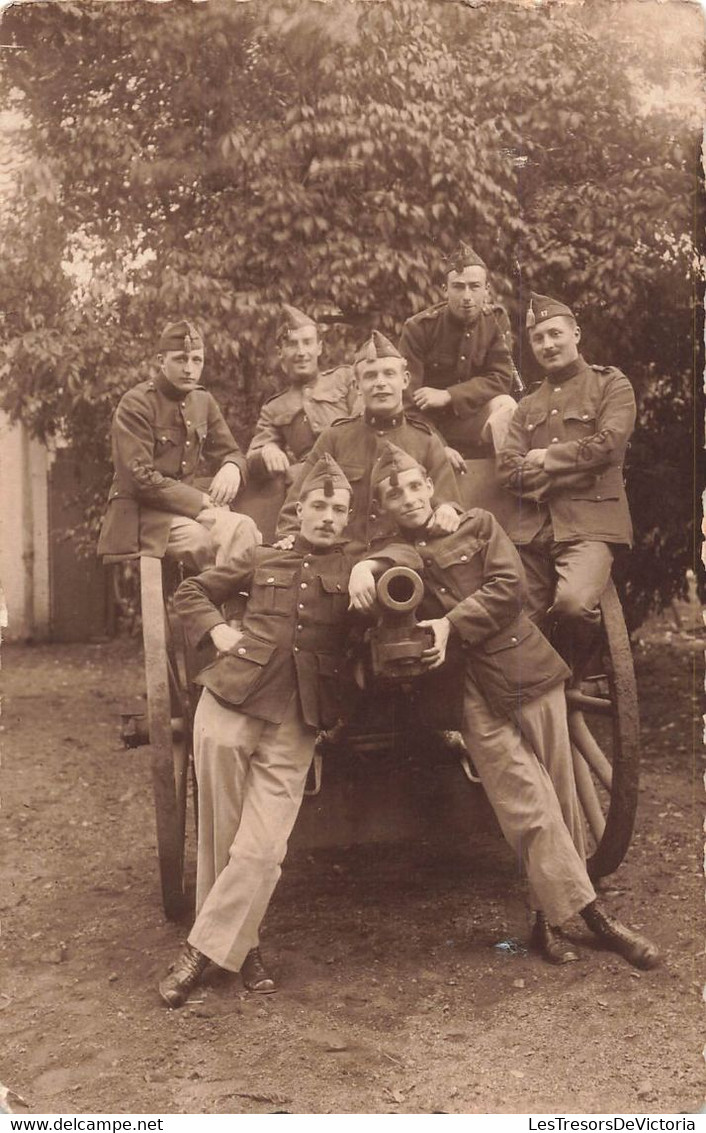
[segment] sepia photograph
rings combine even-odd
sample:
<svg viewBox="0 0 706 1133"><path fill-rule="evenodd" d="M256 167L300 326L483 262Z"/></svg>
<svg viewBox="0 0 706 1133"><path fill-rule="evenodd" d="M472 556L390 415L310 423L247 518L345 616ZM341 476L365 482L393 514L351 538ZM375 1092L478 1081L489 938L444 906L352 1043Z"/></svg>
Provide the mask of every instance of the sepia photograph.
<svg viewBox="0 0 706 1133"><path fill-rule="evenodd" d="M704 574L701 545L704 468L704 8L691 0L0 0L0 1066L0 1115L38 1115L162 1115L165 1130L177 1115L525 1115L609 1115L672 1115L671 1129L695 1129L706 1108L704 1045Z"/></svg>

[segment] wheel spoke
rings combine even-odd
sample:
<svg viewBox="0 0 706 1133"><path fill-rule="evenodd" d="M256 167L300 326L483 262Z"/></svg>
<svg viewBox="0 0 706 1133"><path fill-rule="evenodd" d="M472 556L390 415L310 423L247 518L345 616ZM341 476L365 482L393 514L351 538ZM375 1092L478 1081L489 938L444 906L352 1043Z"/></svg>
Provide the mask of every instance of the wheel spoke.
<svg viewBox="0 0 706 1133"><path fill-rule="evenodd" d="M582 755L572 743L572 755L578 796L592 835L598 845L604 835L606 823L601 806L590 772Z"/></svg>
<svg viewBox="0 0 706 1133"><path fill-rule="evenodd" d="M581 712L577 711L571 711L568 716L569 730L572 743L588 764L606 790L610 791L612 786L613 774L611 765L591 733Z"/></svg>

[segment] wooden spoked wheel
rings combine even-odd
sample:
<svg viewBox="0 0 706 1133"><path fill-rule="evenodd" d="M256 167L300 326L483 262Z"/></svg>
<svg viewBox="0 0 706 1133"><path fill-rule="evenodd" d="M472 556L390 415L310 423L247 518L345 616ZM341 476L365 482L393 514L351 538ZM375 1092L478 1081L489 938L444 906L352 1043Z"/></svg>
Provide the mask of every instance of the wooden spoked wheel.
<svg viewBox="0 0 706 1133"><path fill-rule="evenodd" d="M188 655L177 619L170 619L166 608L161 559L143 556L140 561L141 605L147 693L149 738L156 821L158 854L163 906L168 919L178 919L185 910L184 870L188 777L191 751L193 714L189 688L190 677Z"/></svg>
<svg viewBox="0 0 706 1133"><path fill-rule="evenodd" d="M600 643L595 652L596 663L589 665L583 679L567 690L568 719L578 796L590 835L588 870L593 879L601 878L615 871L623 860L632 838L638 799L639 765L639 720L637 691L630 643L621 605L612 580L603 594L600 605L602 618Z"/></svg>

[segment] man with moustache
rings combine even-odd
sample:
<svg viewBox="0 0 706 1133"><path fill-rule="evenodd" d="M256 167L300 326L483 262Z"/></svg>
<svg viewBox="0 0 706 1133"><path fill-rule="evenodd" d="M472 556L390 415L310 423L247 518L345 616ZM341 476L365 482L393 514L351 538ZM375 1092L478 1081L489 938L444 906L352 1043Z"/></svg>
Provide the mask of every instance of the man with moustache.
<svg viewBox="0 0 706 1133"><path fill-rule="evenodd" d="M578 656L587 656L600 618L598 603L610 576L615 547L632 544L632 528L623 479L623 461L636 418L636 402L630 381L616 368L589 365L579 352L580 330L572 310L560 301L532 292L526 322L531 350L544 372L542 384L519 403L497 460L500 480L519 501L512 513L507 532L519 550L527 578L529 616L549 630L556 623L560 638L566 633Z"/></svg>

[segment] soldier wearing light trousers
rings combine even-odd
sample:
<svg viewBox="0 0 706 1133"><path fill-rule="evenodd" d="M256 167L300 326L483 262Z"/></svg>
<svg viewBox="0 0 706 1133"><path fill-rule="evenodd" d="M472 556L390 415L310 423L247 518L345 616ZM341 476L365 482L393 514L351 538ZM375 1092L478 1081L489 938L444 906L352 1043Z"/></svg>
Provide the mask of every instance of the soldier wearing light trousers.
<svg viewBox="0 0 706 1133"><path fill-rule="evenodd" d="M318 729L332 726L341 714L346 685L342 659L347 636L348 582L354 560L337 543L348 521L351 487L328 453L317 464L303 484L297 509L301 527L291 548L254 547L227 566L210 570L181 584L174 601L191 640L198 643L209 634L219 656L198 675L204 690L195 716L194 747L199 793L199 835L197 877L197 916L184 951L160 986L161 998L171 1007L182 1006L210 960L227 970L240 971L246 988L262 993L276 990L259 952L259 927L278 880L289 837L299 810ZM230 604L245 587L250 593L240 631L229 625ZM363 567L367 571L386 564L372 560Z"/></svg>
<svg viewBox="0 0 706 1133"><path fill-rule="evenodd" d="M462 733L505 836L527 871L532 905L537 912L535 940L545 958L558 964L579 958L575 948L557 928L577 912L605 943L638 967L653 967L659 959L655 946L610 917L598 905L582 856L576 849L552 783L552 774L569 773L571 759L562 684L569 670L541 633L521 610L522 572L516 551L492 516L479 508L463 514L456 533L436 536L428 530L433 484L412 457L388 443L372 474L381 507L396 522L408 545L416 550L425 588L421 611L434 634L434 644L424 655L430 670L438 669L453 652L465 676ZM352 607L367 610L374 600L374 581L357 575L351 582ZM564 784L570 811L579 821L572 779Z"/></svg>

